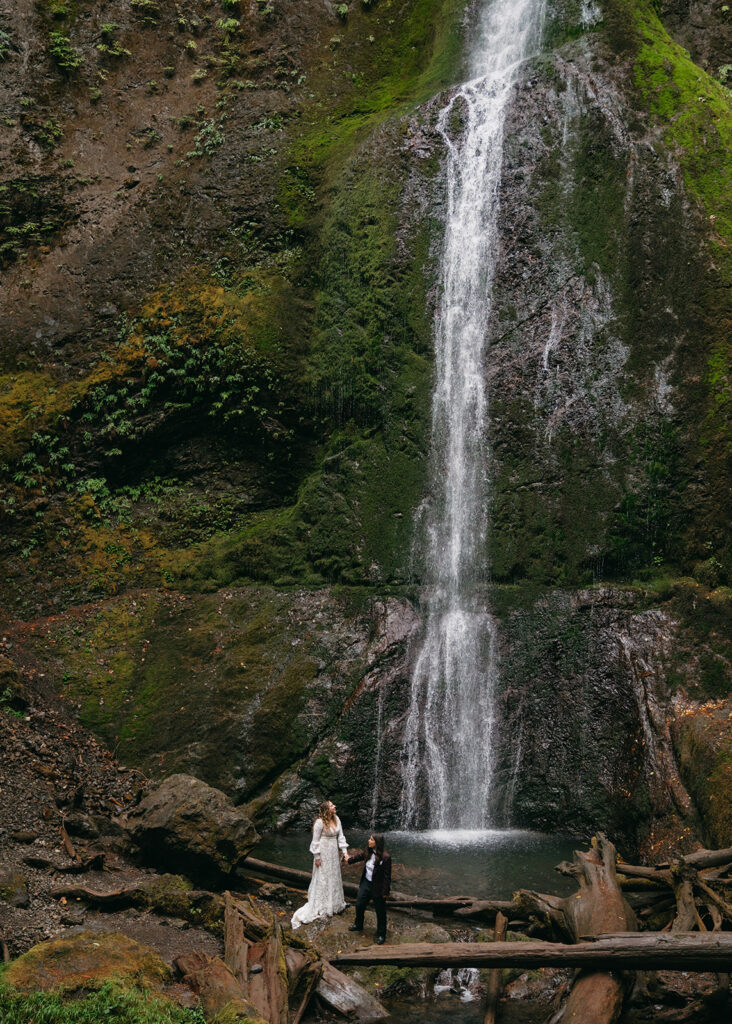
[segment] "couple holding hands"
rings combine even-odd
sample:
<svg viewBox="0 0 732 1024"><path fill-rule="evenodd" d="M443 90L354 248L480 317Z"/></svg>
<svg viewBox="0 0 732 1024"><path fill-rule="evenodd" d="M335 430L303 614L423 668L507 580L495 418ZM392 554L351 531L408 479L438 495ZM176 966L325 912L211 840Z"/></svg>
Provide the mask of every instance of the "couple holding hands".
<svg viewBox="0 0 732 1024"><path fill-rule="evenodd" d="M313 827L313 837L309 850L315 856L307 903L294 914L292 920L293 930L317 919L326 918L341 912L346 906L339 862L341 857L344 863L364 862L356 903L355 922L350 927L351 931L363 931L364 913L369 902L373 900L377 921L377 944L384 944L387 924L386 904L391 882L391 856L385 848L383 835L371 834L364 850L349 856L348 847L335 806L331 801L323 801Z"/></svg>

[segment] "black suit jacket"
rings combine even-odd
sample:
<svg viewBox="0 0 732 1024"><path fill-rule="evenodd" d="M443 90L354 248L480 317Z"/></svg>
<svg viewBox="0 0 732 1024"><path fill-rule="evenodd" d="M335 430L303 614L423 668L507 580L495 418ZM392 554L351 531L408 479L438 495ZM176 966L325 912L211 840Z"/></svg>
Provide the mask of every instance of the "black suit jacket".
<svg viewBox="0 0 732 1024"><path fill-rule="evenodd" d="M387 850L384 851L381 861L376 864L374 868L372 882L372 894L374 898L386 898L389 896L391 883L391 857ZM355 863L361 861L366 861L367 858L365 850L348 857L347 863ZM363 880L366 876L365 865L360 879ZM369 850L368 856L370 859L371 853Z"/></svg>

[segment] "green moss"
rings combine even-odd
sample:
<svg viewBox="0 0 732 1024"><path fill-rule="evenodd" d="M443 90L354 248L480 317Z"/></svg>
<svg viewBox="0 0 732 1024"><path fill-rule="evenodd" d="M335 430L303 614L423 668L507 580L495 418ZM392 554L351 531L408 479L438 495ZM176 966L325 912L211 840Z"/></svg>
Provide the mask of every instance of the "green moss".
<svg viewBox="0 0 732 1024"><path fill-rule="evenodd" d="M190 736L198 736L197 772L213 784L230 789L235 776L244 797L274 778L304 753L310 740L303 717L308 685L317 671L312 640L303 641L290 617L291 599L281 594L253 588L237 598L218 596L171 600L163 594L129 597L105 604L79 633L63 631L57 637L56 651L63 656L67 674L62 686L65 697L81 705L80 720L118 752L123 761L169 772L189 765ZM247 747L241 750L241 763L231 763L232 751L241 748L242 722L246 721Z"/></svg>
<svg viewBox="0 0 732 1024"><path fill-rule="evenodd" d="M639 40L634 66L636 87L653 115L666 126L666 140L678 152L687 190L715 221L714 230L723 238L732 239L732 168L728 157L732 147L732 109L729 92L694 63L684 49L671 40L650 3L640 2L635 4L634 22Z"/></svg>

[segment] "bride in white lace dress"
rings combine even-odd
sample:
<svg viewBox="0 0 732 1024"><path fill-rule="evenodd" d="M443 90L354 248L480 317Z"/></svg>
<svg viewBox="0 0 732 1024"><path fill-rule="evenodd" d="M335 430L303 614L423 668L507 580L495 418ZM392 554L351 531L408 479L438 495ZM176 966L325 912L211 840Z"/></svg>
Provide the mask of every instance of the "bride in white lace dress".
<svg viewBox="0 0 732 1024"><path fill-rule="evenodd" d="M291 925L294 929L318 919L329 917L342 911L346 907L339 860L341 856L346 857L348 847L334 803L325 800L320 806L318 815L313 826L313 838L309 849L314 856L313 872L308 892L308 902L293 915Z"/></svg>

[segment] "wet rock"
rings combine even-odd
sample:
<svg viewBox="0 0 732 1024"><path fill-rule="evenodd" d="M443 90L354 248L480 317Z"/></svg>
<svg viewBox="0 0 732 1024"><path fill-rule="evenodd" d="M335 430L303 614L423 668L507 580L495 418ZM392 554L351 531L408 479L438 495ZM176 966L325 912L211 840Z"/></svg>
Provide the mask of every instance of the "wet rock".
<svg viewBox="0 0 732 1024"><path fill-rule="evenodd" d="M35 842L39 837L39 833L29 830L21 830L13 831L10 835L10 839L14 842L21 844L29 844Z"/></svg>
<svg viewBox="0 0 732 1024"><path fill-rule="evenodd" d="M63 987L65 991L84 990L99 988L109 979L114 978L123 981L131 981L160 990L171 977L170 968L149 948L120 933L94 933L85 931L77 934L45 942L35 946L10 964L4 977L6 983L22 991L51 990Z"/></svg>
<svg viewBox="0 0 732 1024"><path fill-rule="evenodd" d="M82 838L87 838L94 839L99 837L99 830L92 820L88 817L84 815L75 813L66 816L64 820L65 828L70 835Z"/></svg>
<svg viewBox="0 0 732 1024"><path fill-rule="evenodd" d="M249 818L229 800L224 793L191 776L179 774L168 778L156 789L147 795L127 817L127 826L133 839L149 860L169 866L175 866L187 873L210 875L228 875L248 854L259 838Z"/></svg>
<svg viewBox="0 0 732 1024"><path fill-rule="evenodd" d="M264 900L287 898L287 886L283 883L265 883L260 886L258 893L259 897Z"/></svg>
<svg viewBox="0 0 732 1024"><path fill-rule="evenodd" d="M29 903L28 884L26 877L12 867L0 865L0 902L4 902L14 907L21 908L27 907Z"/></svg>
<svg viewBox="0 0 732 1024"><path fill-rule="evenodd" d="M60 920L62 924L71 927L76 927L80 926L84 923L86 916L85 911L81 908L69 908L62 912Z"/></svg>

